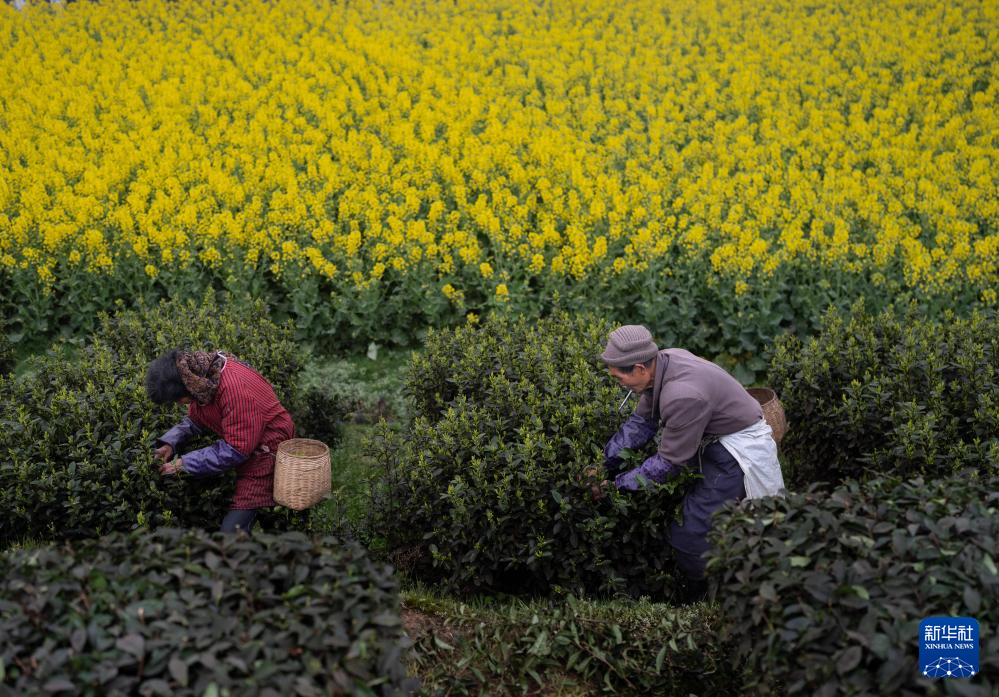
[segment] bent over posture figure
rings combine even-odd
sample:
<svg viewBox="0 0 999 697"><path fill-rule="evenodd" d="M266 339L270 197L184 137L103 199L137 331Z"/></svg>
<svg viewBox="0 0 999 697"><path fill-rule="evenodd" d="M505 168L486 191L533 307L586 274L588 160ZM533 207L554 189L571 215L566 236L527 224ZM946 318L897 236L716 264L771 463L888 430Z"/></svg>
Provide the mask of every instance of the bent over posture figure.
<svg viewBox="0 0 999 697"><path fill-rule="evenodd" d="M293 437L294 425L290 415L281 404L269 382L248 365L225 353L172 350L153 361L148 368L146 379L147 394L154 403L161 404L173 401L188 406L188 416L156 440L156 453L162 461L161 471L164 476L184 472L197 477L217 475L236 468L236 485L231 507L222 522L222 532L250 531L256 518L258 508L274 506L273 491L275 453L279 443ZM209 430L221 438L211 445L175 458L177 450L184 442Z"/></svg>
<svg viewBox="0 0 999 697"><path fill-rule="evenodd" d="M637 490L641 477L660 484L683 467L697 468L704 476L683 499L683 524L672 523L669 540L675 551L678 567L686 579L685 601L700 599L706 592L703 555L709 548L707 537L712 514L726 501L744 498L744 468L761 467L780 478L777 452L770 427L765 422L760 404L724 369L683 349L659 349L647 327L627 324L611 332L602 359L620 384L642 395L633 414L604 447L605 467L619 490ZM620 450L643 447L662 428L658 451L635 469L621 472Z"/></svg>

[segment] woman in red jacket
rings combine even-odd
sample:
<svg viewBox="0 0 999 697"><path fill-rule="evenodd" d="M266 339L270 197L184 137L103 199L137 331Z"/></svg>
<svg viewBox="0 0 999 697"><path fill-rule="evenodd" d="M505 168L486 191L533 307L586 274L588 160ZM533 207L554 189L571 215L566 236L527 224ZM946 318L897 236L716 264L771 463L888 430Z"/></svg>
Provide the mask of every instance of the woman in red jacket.
<svg viewBox="0 0 999 697"><path fill-rule="evenodd" d="M236 488L231 507L222 521L222 532L250 531L259 508L273 506L274 459L278 444L293 437L294 425L290 415L281 404L269 382L248 365L223 352L171 350L153 361L147 370L146 387L149 398L157 404L175 402L188 405L188 416L156 440L156 454L162 460L161 471L164 476L184 472L197 477L217 475L233 468L236 472ZM221 438L211 445L176 457L177 450L185 441L208 431L214 432Z"/></svg>

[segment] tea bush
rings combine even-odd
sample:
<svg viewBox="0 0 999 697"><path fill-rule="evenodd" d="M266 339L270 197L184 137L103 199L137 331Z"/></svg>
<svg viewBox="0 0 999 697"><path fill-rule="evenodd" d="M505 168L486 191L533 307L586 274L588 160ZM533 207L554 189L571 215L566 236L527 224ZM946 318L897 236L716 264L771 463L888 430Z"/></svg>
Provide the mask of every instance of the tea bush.
<svg viewBox="0 0 999 697"><path fill-rule="evenodd" d="M503 607L482 607L408 593L404 595L404 616L416 615L429 628L414 632L414 668L427 690L440 689L451 695L508 694L595 694L601 691L616 694L695 695L734 695L740 692L741 675L730 663L730 644L717 639L724 620L716 605L701 604L676 610L646 601L593 602L569 596L563 600L516 601Z"/></svg>
<svg viewBox="0 0 999 697"><path fill-rule="evenodd" d="M667 542L667 527L678 509L689 475L654 490L625 495L614 491L598 503L592 500L588 482L579 479L585 467L602 464L602 447L625 417L617 412L623 393L609 377L598 359L609 325L561 313L540 322L497 317L482 326L429 332L425 353L413 357L406 388L414 401L414 419L409 429L398 431L383 427L369 449L384 474L373 503L373 528L414 576L460 591L491 590L519 593L546 593L559 590L663 594L671 591L671 554Z"/></svg>
<svg viewBox="0 0 999 697"><path fill-rule="evenodd" d="M849 481L826 496L814 492L728 505L715 516L714 550L707 569L718 581L718 597L739 657L747 660L747 677L766 677L782 687L775 693L808 695L889 694L907 695L926 694L994 695L999 686L999 479L970 476L940 479ZM918 662L920 620L932 616L971 616L980 622L980 674L969 680L936 680L922 677ZM772 692L766 683L746 686L757 692Z"/></svg>
<svg viewBox="0 0 999 697"><path fill-rule="evenodd" d="M273 385L278 396L286 406L296 406L298 377L306 358L294 343L294 331L290 322L279 325L268 320L268 310L265 302L207 291L199 301L167 300L151 306L140 305L134 309L121 309L115 314L100 313L97 328L91 336L91 342L112 353L116 363L133 369L143 375L149 362L167 350L180 347L195 350L222 350L230 352L251 365Z"/></svg>
<svg viewBox="0 0 999 697"><path fill-rule="evenodd" d="M296 437L310 438L318 440L333 448L339 444L343 436L343 425L349 413L349 408L346 402L330 391L319 388L308 388L300 392L298 403L298 410L295 414L295 431Z"/></svg>
<svg viewBox="0 0 999 697"><path fill-rule="evenodd" d="M102 314L93 338L114 352L120 362L135 362L136 370L143 370L148 361L171 347L205 348L230 351L253 366L272 383L280 399L293 416L297 436L319 439L334 448L340 440L342 425L348 410L347 402L327 385L301 386L300 375L305 363L305 355L294 340L294 329L289 321L279 326L265 320L269 310L263 301L237 298L208 291L199 303L188 301L165 301L153 307L121 312L114 315Z"/></svg>
<svg viewBox="0 0 999 697"><path fill-rule="evenodd" d="M6 397L0 405L0 482L0 546L26 537L40 540L86 536L127 529L142 523L217 527L233 491L232 475L202 480L162 477L152 456L153 440L183 416L183 408L175 405L155 406L145 397L144 378L148 360L174 345L231 349L267 376L277 375L276 388L294 401L294 378L299 366L288 328L268 323L257 306L167 303L143 313L134 310L103 319L93 341L76 360L53 353L34 362L34 372L19 379L0 377L0 389ZM283 510L261 518L261 525L282 528L304 525L306 516Z"/></svg>
<svg viewBox="0 0 999 697"><path fill-rule="evenodd" d="M961 318L946 313L938 320L923 319L917 306L908 306L869 316L858 303L849 318L832 311L825 316L820 333L805 343L789 335L776 343L769 378L783 401L791 426L782 446L792 465L792 483L804 486L814 481L838 481L871 473L896 473L902 476L941 476L965 468L978 469L999 454L999 316L993 313Z"/></svg>
<svg viewBox="0 0 999 697"><path fill-rule="evenodd" d="M312 540L301 534L229 536L165 528L108 536L75 544L14 550L0 555L0 695L78 694L192 695L231 694L264 696L350 694L403 695L416 685L405 674L403 661L407 645L399 618L397 588L389 567L372 563L361 547L331 538Z"/></svg>

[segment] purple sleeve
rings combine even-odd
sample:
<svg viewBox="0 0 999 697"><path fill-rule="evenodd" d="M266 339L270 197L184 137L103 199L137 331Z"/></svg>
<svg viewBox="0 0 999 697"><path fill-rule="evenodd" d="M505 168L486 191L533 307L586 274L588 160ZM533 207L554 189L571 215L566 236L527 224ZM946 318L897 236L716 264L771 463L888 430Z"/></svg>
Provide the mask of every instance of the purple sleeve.
<svg viewBox="0 0 999 697"><path fill-rule="evenodd" d="M220 439L211 445L191 452L182 456L183 470L195 477L218 475L246 461L249 457L244 455L230 445L224 440Z"/></svg>
<svg viewBox="0 0 999 697"><path fill-rule="evenodd" d="M155 445L158 446L165 444L170 445L176 453L179 446L189 439L203 434L205 430L200 427L189 417L185 416L180 422L169 430L156 440Z"/></svg>
<svg viewBox="0 0 999 697"><path fill-rule="evenodd" d="M615 484L618 489L631 490L636 490L640 488L639 476L643 477L650 482L661 483L665 482L668 477L674 475L677 471L676 467L657 453L647 459L639 467L619 475L615 479Z"/></svg>
<svg viewBox="0 0 999 697"><path fill-rule="evenodd" d="M655 434L655 426L647 419L637 413L629 417L605 446L604 451L605 465L611 468L616 468L621 462L618 456L621 450L638 448L646 444Z"/></svg>

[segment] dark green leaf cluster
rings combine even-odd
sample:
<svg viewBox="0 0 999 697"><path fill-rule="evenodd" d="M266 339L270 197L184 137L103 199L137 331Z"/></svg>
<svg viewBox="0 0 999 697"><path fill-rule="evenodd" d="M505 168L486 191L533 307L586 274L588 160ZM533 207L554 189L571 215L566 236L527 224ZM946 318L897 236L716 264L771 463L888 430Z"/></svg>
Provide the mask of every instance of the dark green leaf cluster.
<svg viewBox="0 0 999 697"><path fill-rule="evenodd" d="M311 387L301 391L298 401L299 406L295 416L296 437L316 439L323 442L332 449L340 443L343 437L343 426L349 415L350 407L346 401L330 390L319 387Z"/></svg>
<svg viewBox="0 0 999 697"><path fill-rule="evenodd" d="M274 387L279 398L285 403L294 400L298 377L306 358L294 343L291 323L277 325L269 320L267 307L262 301L236 298L227 294L208 291L200 301L165 301L155 305L120 311L113 315L101 314L97 328L90 341L102 350L110 352L116 364L143 374L149 361L170 349L179 348L193 350L220 350L231 352L263 374Z"/></svg>
<svg viewBox="0 0 999 697"><path fill-rule="evenodd" d="M504 694L649 694L684 697L694 694L734 695L740 692L740 675L728 662L731 643L719 640L723 619L717 607L705 605L674 611L646 601L622 603L595 603L568 596L563 602L543 601L515 604L501 610L460 607L458 613L448 618L447 626L434 629L415 640L414 665L426 688L445 690L451 695Z"/></svg>
<svg viewBox="0 0 999 697"><path fill-rule="evenodd" d="M305 354L294 341L295 330L290 321L278 326L268 320L268 308L261 300L239 300L228 295L209 292L200 303L177 301L161 303L157 306L110 315L102 315L94 338L114 353L121 362L128 362L133 354L140 356L145 363L163 351L174 347L198 350L226 350L252 365L270 381L279 397L292 414L296 425L296 436L319 439L333 448L342 438L342 426L349 408L348 401L324 385L314 384L301 390L299 377L305 363Z"/></svg>
<svg viewBox="0 0 999 697"><path fill-rule="evenodd" d="M966 468L977 469L999 451L999 316L976 314L964 319L947 314L935 320L921 319L915 305L868 316L858 304L850 318L831 312L825 316L820 334L804 343L790 336L778 341L771 365L770 382L781 396L791 425L782 446L791 463L792 483L803 487L814 481L837 481L872 474L896 473L903 476L941 476Z"/></svg>
<svg viewBox="0 0 999 697"><path fill-rule="evenodd" d="M874 479L864 484L851 480L827 495L815 492L726 505L715 517L714 550L707 569L718 579L721 608L730 621L728 635L737 642L737 657L747 660L747 675L755 692L810 695L886 694L909 695L937 694L994 695L999 688L999 476L944 479ZM980 673L972 680L935 680L921 677L918 662L920 620L932 616L971 616L980 622Z"/></svg>
<svg viewBox="0 0 999 697"><path fill-rule="evenodd" d="M3 329L2 321L0 324L0 375L8 374L13 371L16 364L16 356L13 346Z"/></svg>
<svg viewBox="0 0 999 697"><path fill-rule="evenodd" d="M584 469L594 465L602 470L602 447L625 417L617 412L624 392L610 379L598 356L610 327L604 323L560 313L541 321L497 317L482 326L429 333L425 353L412 359L407 388L414 401L414 422L404 433L383 428L370 450L385 474L373 505L375 531L386 539L399 562L420 578L460 591L491 590L516 593L585 592L669 593L671 562L666 529L676 512L687 477L636 495L622 495L611 489L607 497L594 503Z"/></svg>
<svg viewBox="0 0 999 697"><path fill-rule="evenodd" d="M172 303L104 318L93 340L76 359L56 352L36 360L30 373L18 379L0 377L0 482L0 547L25 538L40 540L85 537L147 524L179 524L217 528L234 490L231 476L201 480L162 477L152 455L153 440L184 416L183 408L175 405L157 406L148 401L143 384L148 361L171 347L223 348L234 352L272 380L283 398L295 403L295 378L300 367L289 329L266 321L262 307L251 304L217 304L207 298L202 304ZM267 516L260 522L281 528L302 523L301 517L284 511Z"/></svg>
<svg viewBox="0 0 999 697"><path fill-rule="evenodd" d="M331 538L312 540L302 534L231 536L163 528L108 536L72 545L53 545L9 551L0 556L0 695L74 694L79 695L189 695L230 694L268 696L350 694L377 695L404 694L414 686L405 676L404 653L407 646L399 617L397 588L389 567L372 563L361 547Z"/></svg>

